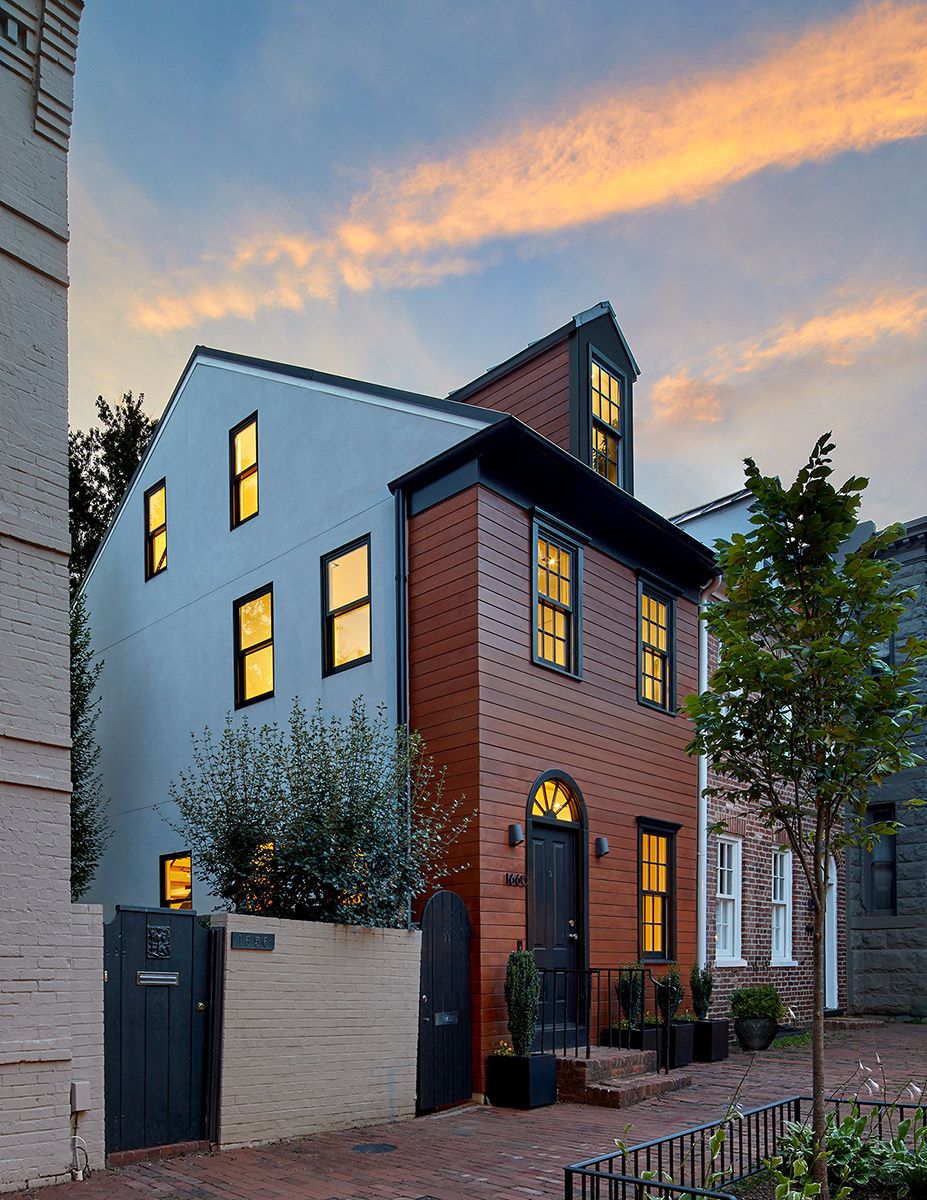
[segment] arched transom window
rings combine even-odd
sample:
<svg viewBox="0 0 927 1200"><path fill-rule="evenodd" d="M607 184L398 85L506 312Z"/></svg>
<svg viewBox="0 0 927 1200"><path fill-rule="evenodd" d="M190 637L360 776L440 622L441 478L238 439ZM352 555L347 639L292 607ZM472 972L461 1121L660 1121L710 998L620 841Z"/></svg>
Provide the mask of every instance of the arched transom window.
<svg viewBox="0 0 927 1200"><path fill-rule="evenodd" d="M536 790L533 798L531 816L575 822L580 820L579 806L572 792L562 780L550 779L541 783Z"/></svg>

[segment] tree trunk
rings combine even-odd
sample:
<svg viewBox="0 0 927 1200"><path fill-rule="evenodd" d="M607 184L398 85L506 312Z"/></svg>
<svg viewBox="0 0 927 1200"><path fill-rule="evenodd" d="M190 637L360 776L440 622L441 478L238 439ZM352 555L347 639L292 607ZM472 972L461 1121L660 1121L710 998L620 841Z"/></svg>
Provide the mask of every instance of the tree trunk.
<svg viewBox="0 0 927 1200"><path fill-rule="evenodd" d="M819 1200L829 1200L825 1138L826 1116L824 1100L825 1090L824 1046L824 971L825 949L824 940L826 895L827 891L827 867L825 863L822 870L816 869L816 891L813 930L813 992L812 1059L813 1135L814 1152L813 1171L814 1181L820 1185Z"/></svg>

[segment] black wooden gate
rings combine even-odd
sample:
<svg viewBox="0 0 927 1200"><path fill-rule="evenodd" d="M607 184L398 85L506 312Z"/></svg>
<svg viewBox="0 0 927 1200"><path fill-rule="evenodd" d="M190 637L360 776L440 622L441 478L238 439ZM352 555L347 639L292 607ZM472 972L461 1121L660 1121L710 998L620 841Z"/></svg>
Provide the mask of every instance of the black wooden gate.
<svg viewBox="0 0 927 1200"><path fill-rule="evenodd" d="M472 1094L470 960L470 923L464 902L454 892L438 891L426 903L421 920L422 940L418 1069L418 1111L423 1112L471 1099Z"/></svg>
<svg viewBox="0 0 927 1200"><path fill-rule="evenodd" d="M105 1084L105 1139L107 1152L197 1140L204 1138L204 1069L208 1024L207 932L193 911L118 907L115 918L105 928L104 950Z"/></svg>

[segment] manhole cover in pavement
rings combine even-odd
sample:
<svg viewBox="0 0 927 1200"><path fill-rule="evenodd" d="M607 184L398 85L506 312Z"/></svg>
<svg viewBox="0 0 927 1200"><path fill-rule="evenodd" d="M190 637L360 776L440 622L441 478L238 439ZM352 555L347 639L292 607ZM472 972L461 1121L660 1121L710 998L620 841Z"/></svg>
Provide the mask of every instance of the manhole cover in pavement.
<svg viewBox="0 0 927 1200"><path fill-rule="evenodd" d="M393 1151L397 1148L395 1145L382 1143L369 1143L354 1146L352 1149L357 1152L364 1153L384 1153Z"/></svg>

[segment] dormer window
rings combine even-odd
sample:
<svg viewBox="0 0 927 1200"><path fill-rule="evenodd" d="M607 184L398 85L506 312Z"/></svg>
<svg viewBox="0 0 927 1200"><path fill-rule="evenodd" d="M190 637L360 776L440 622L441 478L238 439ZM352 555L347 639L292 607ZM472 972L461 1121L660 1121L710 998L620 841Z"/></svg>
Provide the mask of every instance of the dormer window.
<svg viewBox="0 0 927 1200"><path fill-rule="evenodd" d="M590 394L592 414L592 468L615 486L622 486L621 454L623 397L622 392L623 380L593 357L590 364Z"/></svg>

